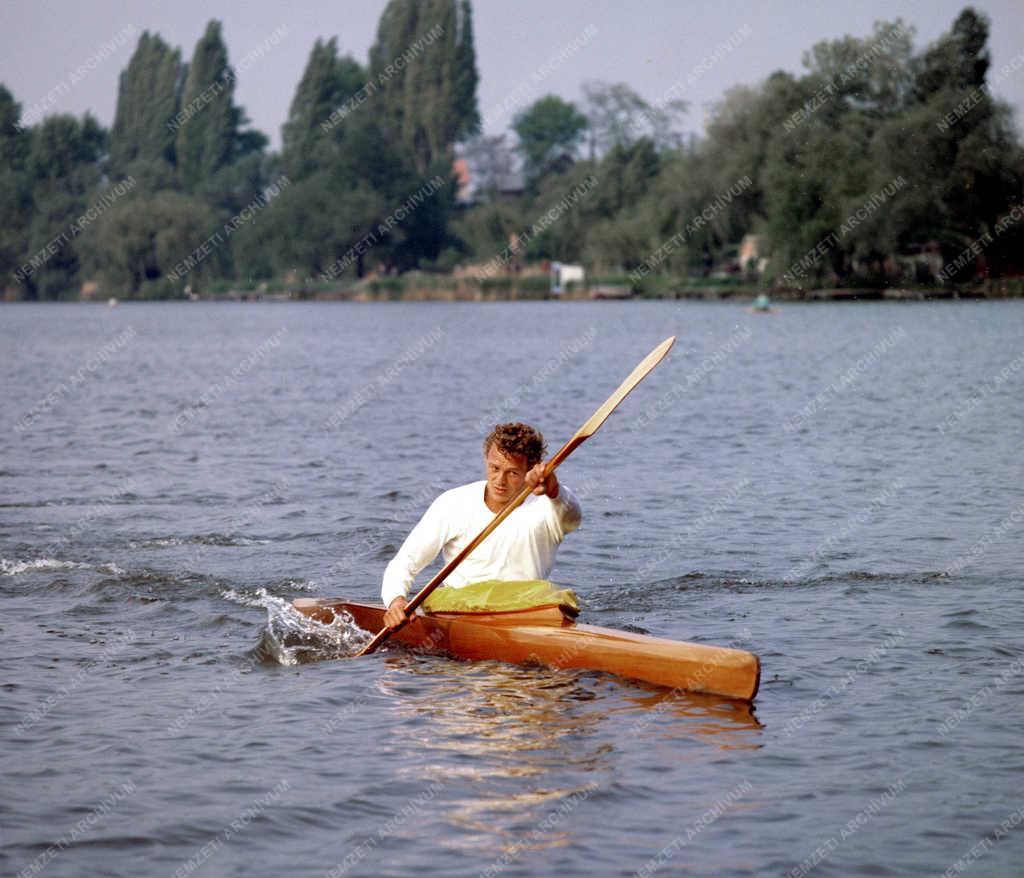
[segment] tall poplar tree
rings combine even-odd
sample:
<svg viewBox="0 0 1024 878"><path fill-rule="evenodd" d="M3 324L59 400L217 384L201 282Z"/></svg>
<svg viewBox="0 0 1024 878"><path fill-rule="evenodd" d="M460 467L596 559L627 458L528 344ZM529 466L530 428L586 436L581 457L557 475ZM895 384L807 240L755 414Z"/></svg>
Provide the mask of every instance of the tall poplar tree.
<svg viewBox="0 0 1024 878"><path fill-rule="evenodd" d="M176 133L172 125L179 108L184 70L179 49L171 49L159 35L144 31L127 67L120 75L116 114L110 137L110 163L115 173L123 173L129 163L137 161L162 161L171 165L175 164L175 147Z"/></svg>
<svg viewBox="0 0 1024 878"><path fill-rule="evenodd" d="M179 114L176 147L180 181L185 191L194 191L200 183L212 176L233 159L241 114L234 104L235 74L228 62L228 56L219 21L211 20L195 48L184 85Z"/></svg>
<svg viewBox="0 0 1024 878"><path fill-rule="evenodd" d="M390 128L421 175L437 162L451 163L453 144L473 131L479 124L476 96L477 75L472 29L472 14L468 0L390 0L380 19L376 41L370 52L370 87L380 91L381 110Z"/></svg>
<svg viewBox="0 0 1024 878"><path fill-rule="evenodd" d="M345 124L349 112L363 112L362 106L346 107L346 102L365 84L365 70L350 56L338 56L336 37L324 42L319 39L315 43L291 104L288 119L282 129L283 157L288 174L297 180L326 167L330 160L330 150L334 129Z"/></svg>

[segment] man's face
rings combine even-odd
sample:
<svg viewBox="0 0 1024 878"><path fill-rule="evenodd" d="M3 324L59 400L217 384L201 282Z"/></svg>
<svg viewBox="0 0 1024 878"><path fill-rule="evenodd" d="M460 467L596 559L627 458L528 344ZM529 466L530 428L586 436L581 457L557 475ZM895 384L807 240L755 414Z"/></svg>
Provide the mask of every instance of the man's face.
<svg viewBox="0 0 1024 878"><path fill-rule="evenodd" d="M526 475L529 469L525 455L517 455L507 456L501 452L496 444L492 444L485 457L485 464L487 484L487 495L492 501L502 505L516 495L523 486Z"/></svg>

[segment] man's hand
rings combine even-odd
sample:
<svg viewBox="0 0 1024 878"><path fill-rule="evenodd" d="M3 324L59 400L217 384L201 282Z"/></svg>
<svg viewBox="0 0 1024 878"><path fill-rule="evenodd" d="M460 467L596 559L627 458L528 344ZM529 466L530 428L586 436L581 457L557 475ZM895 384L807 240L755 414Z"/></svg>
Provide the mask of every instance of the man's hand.
<svg viewBox="0 0 1024 878"><path fill-rule="evenodd" d="M387 608L384 617L384 621L388 628L392 630L397 630L405 625L409 620L405 613L405 609L408 603L405 597L399 596L393 599Z"/></svg>
<svg viewBox="0 0 1024 878"><path fill-rule="evenodd" d="M545 481L544 476L545 463L539 463L527 472L524 481L531 488L533 493L537 495L546 495L553 499L557 497L559 493L559 483L554 473L551 473Z"/></svg>

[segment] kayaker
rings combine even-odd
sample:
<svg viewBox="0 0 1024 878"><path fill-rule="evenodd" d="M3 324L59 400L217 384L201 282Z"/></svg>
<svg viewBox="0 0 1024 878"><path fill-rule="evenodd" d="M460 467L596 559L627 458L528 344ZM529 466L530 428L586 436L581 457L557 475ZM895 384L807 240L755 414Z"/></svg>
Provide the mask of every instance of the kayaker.
<svg viewBox="0 0 1024 878"><path fill-rule="evenodd" d="M578 528L582 517L579 502L554 474L542 479L546 446L542 434L529 425L518 423L498 424L483 441L485 479L448 490L436 498L385 569L381 593L386 611L384 619L389 628L399 628L408 621L405 612L409 590L417 575L443 552L446 563L471 541L524 485L532 486L534 493L473 551L447 579L445 585L456 588L488 580L516 581L546 579L552 568L557 547L565 535Z"/></svg>

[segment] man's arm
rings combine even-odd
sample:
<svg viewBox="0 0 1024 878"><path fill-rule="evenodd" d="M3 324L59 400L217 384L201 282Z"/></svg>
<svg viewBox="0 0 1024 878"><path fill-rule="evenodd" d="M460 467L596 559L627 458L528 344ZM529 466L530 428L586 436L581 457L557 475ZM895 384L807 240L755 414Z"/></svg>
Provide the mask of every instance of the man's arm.
<svg viewBox="0 0 1024 878"><path fill-rule="evenodd" d="M552 505L558 520L562 536L578 529L582 520L582 512L580 503L573 493L562 485L557 497L552 499Z"/></svg>
<svg viewBox="0 0 1024 878"><path fill-rule="evenodd" d="M534 494L547 495L552 502L552 507L557 521L556 531L559 539L578 528L582 519L581 507L576 497L566 488L560 484L555 473L551 473L546 480L542 479L545 464L535 465L526 475L525 482L532 488Z"/></svg>
<svg viewBox="0 0 1024 878"><path fill-rule="evenodd" d="M447 540L445 514L438 508L440 497L431 506L409 534L396 554L386 567L383 578L381 591L383 603L387 609L384 621L391 627L397 627L406 621L404 611L409 590L417 575L436 558Z"/></svg>

